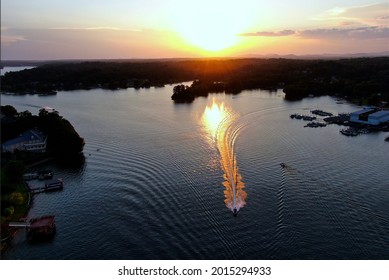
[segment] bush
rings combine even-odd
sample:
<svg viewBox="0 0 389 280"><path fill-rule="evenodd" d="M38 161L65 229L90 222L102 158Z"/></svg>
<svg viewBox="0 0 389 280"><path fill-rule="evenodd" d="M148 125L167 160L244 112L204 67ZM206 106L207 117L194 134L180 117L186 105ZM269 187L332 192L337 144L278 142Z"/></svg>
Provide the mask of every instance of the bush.
<svg viewBox="0 0 389 280"><path fill-rule="evenodd" d="M21 180L24 172L25 172L25 167L23 162L22 161L12 160L7 163L6 168L7 177L10 181L15 182L17 182Z"/></svg>
<svg viewBox="0 0 389 280"><path fill-rule="evenodd" d="M13 206L8 206L10 207L5 208L3 212L3 214L7 217L11 217L14 213L15 210Z"/></svg>
<svg viewBox="0 0 389 280"><path fill-rule="evenodd" d="M10 201L14 202L14 203L19 205L23 204L24 200L23 195L19 192L14 192L12 193L11 193L10 197Z"/></svg>

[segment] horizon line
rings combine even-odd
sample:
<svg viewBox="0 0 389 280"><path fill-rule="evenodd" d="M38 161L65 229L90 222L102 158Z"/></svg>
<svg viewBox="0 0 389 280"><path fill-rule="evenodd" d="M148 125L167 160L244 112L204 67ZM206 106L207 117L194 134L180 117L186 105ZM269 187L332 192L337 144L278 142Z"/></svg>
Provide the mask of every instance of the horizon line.
<svg viewBox="0 0 389 280"><path fill-rule="evenodd" d="M137 58L59 58L37 59L13 59L15 58L0 59L0 63L7 62L38 62L61 61L143 61L148 60L146 61L169 60L195 60L218 59L235 59L276 58L308 58L316 59L321 57L324 58L360 58L368 56L369 57L380 57L389 56L389 49L388 51L374 52L343 53L332 53L310 54L292 54L294 53L286 54L245 54L234 56L205 56L183 57L171 57L149 58L145 57Z"/></svg>

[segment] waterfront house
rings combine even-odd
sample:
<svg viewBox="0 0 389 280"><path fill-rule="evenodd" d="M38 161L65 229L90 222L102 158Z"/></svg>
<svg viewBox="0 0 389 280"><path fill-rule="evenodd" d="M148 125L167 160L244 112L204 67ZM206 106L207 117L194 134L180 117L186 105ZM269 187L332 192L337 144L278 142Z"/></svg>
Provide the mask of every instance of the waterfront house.
<svg viewBox="0 0 389 280"><path fill-rule="evenodd" d="M372 107L368 107L350 114L350 121L353 122L366 124L373 125L378 125L385 122L389 121L389 111L385 110L380 110L382 109Z"/></svg>
<svg viewBox="0 0 389 280"><path fill-rule="evenodd" d="M15 150L35 152L38 153L43 153L46 151L47 141L47 136L38 130L36 129L30 129L21 134L19 137L9 140L2 144L2 152L9 152L13 153Z"/></svg>

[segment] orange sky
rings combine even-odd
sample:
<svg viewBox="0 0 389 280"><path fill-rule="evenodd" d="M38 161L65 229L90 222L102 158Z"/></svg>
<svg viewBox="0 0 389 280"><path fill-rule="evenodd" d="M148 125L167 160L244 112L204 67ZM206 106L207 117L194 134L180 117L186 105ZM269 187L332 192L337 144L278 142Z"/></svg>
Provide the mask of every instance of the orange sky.
<svg viewBox="0 0 389 280"><path fill-rule="evenodd" d="M331 53L342 54L389 51L389 21L388 2L381 3L369 0L343 1L328 0L324 1L258 1L250 0L232 1L226 0L202 1L154 0L110 1L90 0L78 1L70 0L61 2L45 0L3 0L1 6L1 59L84 59L151 58L264 55L269 54L294 54L298 55Z"/></svg>

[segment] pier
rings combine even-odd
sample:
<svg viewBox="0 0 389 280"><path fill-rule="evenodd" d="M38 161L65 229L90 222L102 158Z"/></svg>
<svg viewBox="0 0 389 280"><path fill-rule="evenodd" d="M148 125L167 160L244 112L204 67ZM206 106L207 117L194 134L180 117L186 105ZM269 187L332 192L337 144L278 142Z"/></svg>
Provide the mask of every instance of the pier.
<svg viewBox="0 0 389 280"><path fill-rule="evenodd" d="M62 190L63 188L63 181L61 178L57 178L59 179L51 180L50 181L45 183L44 186L40 187L35 187L31 186L27 183L26 182L29 192L32 194L36 194L40 193L47 192Z"/></svg>
<svg viewBox="0 0 389 280"><path fill-rule="evenodd" d="M42 170L42 171L34 173L27 173L23 175L23 179L26 181L38 179L41 180L51 179L53 178L53 174L51 170Z"/></svg>
<svg viewBox="0 0 389 280"><path fill-rule="evenodd" d="M29 226L30 224L27 222L11 222L7 225L10 227L19 228L25 228Z"/></svg>
<svg viewBox="0 0 389 280"><path fill-rule="evenodd" d="M39 217L30 219L29 221L13 222L8 223L8 227L19 228L25 228L28 240L30 241L49 238L54 236L56 230L55 215L47 215Z"/></svg>

